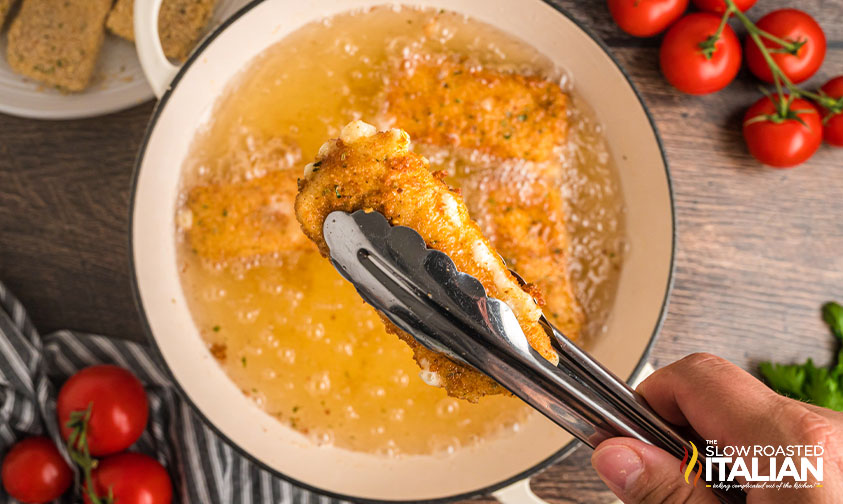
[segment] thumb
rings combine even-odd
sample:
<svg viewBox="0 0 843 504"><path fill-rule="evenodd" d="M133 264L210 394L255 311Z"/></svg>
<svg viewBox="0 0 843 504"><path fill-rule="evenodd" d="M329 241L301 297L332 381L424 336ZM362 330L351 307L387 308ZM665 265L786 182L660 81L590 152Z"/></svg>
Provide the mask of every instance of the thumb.
<svg viewBox="0 0 843 504"><path fill-rule="evenodd" d="M626 504L685 503L717 503L718 501L711 491L702 484L695 485L686 483L680 468L680 461L663 450L637 440L626 438L612 438L601 443L592 454L592 465L606 485Z"/></svg>

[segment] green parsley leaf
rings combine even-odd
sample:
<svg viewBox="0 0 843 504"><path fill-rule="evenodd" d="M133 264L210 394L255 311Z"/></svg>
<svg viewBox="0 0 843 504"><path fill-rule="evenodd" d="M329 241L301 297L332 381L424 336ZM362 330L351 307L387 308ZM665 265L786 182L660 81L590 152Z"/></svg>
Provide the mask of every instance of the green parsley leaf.
<svg viewBox="0 0 843 504"><path fill-rule="evenodd" d="M843 340L843 306L835 302L829 302L823 306L822 311L824 320L829 326L832 332L838 339Z"/></svg>
<svg viewBox="0 0 843 504"><path fill-rule="evenodd" d="M759 366L760 372L770 386L777 392L781 394L795 399L804 400L803 390L805 383L806 374L805 369L802 365L790 365L776 364L768 362L762 362Z"/></svg>
<svg viewBox="0 0 843 504"><path fill-rule="evenodd" d="M838 411L843 411L843 350L839 350L835 365L829 368L815 366L812 360L808 359L804 364L787 365L768 362L762 362L759 366L760 374L772 389L781 394L799 400ZM843 341L843 306L837 303L831 302L822 307L823 318L830 328L835 337Z"/></svg>

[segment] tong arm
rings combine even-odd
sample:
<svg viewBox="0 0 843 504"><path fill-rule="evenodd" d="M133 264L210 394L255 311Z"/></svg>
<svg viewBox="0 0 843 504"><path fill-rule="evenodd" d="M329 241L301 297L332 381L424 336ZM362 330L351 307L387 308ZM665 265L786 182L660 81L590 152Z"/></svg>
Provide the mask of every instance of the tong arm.
<svg viewBox="0 0 843 504"><path fill-rule="evenodd" d="M683 432L661 419L634 390L572 342L542 317L542 321L560 357L559 365L553 365L530 346L514 314L504 302L487 297L485 289L478 280L457 270L452 260L445 253L427 248L421 236L412 229L390 225L380 213L359 211L352 214L332 212L324 223L325 238L331 252L331 260L339 272L354 285L365 301L375 307L397 326L428 348L474 367L492 377L504 387L592 448L609 437L631 437L659 447L680 458L692 449L691 441L701 450L705 442L694 432ZM714 490L723 502L745 502L744 492Z"/></svg>

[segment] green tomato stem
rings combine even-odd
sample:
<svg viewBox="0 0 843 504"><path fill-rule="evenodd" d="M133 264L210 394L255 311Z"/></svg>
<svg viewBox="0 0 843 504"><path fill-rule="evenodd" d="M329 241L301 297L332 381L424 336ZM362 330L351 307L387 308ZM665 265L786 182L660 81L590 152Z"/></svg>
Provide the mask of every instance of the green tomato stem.
<svg viewBox="0 0 843 504"><path fill-rule="evenodd" d="M719 38L721 36L731 14L731 10L727 9L722 18L717 30L715 34L715 38Z"/></svg>
<svg viewBox="0 0 843 504"><path fill-rule="evenodd" d="M710 36L703 41L699 43L699 48L706 59L710 60L716 51L716 43L720 38L727 24L728 20L731 15L731 8L727 8L715 33Z"/></svg>
<svg viewBox="0 0 843 504"><path fill-rule="evenodd" d="M759 36L767 39L779 45L788 53L795 55L797 54L799 49L804 45L804 41L802 43L790 41L783 39L763 30L757 28L756 25L756 30Z"/></svg>
<svg viewBox="0 0 843 504"><path fill-rule="evenodd" d="M764 43L762 38L766 38L780 45L789 52L795 53L801 45L789 42L759 29L736 5L733 0L725 0L727 7L727 12L733 12L738 19L742 23L770 69L777 89L780 103L789 105L791 99L801 97L808 98L829 109L840 105L840 101L798 87L790 80L773 58L768 47ZM784 87L792 97L789 101L785 96Z"/></svg>
<svg viewBox="0 0 843 504"><path fill-rule="evenodd" d="M71 458L82 470L85 489L91 504L113 504L114 500L110 492L108 497L104 499L98 496L94 487L92 475L93 469L97 466L97 461L91 457L87 441L88 437L88 429L92 411L92 402L86 410L72 412L67 425L72 431L68 439L67 446L68 452Z"/></svg>

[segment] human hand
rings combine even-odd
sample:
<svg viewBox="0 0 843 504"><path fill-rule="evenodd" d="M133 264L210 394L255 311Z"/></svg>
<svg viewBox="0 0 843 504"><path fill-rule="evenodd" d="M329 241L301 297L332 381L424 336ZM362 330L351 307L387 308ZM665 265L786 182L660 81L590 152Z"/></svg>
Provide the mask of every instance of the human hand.
<svg viewBox="0 0 843 504"><path fill-rule="evenodd" d="M725 360L709 354L693 354L654 373L638 386L638 390L654 410L666 420L680 426L689 425L706 440L717 440L718 446L791 445L823 445L823 479L821 487L784 489L764 488L747 488L748 503L800 502L809 504L838 502L843 494L843 414L790 399L777 394L748 373ZM654 446L630 438L611 438L597 446L592 456L592 464L605 483L625 504L680 503L718 503L712 491L703 485L694 486L685 482L678 459ZM758 474L769 474L769 457L760 456L758 460Z"/></svg>

